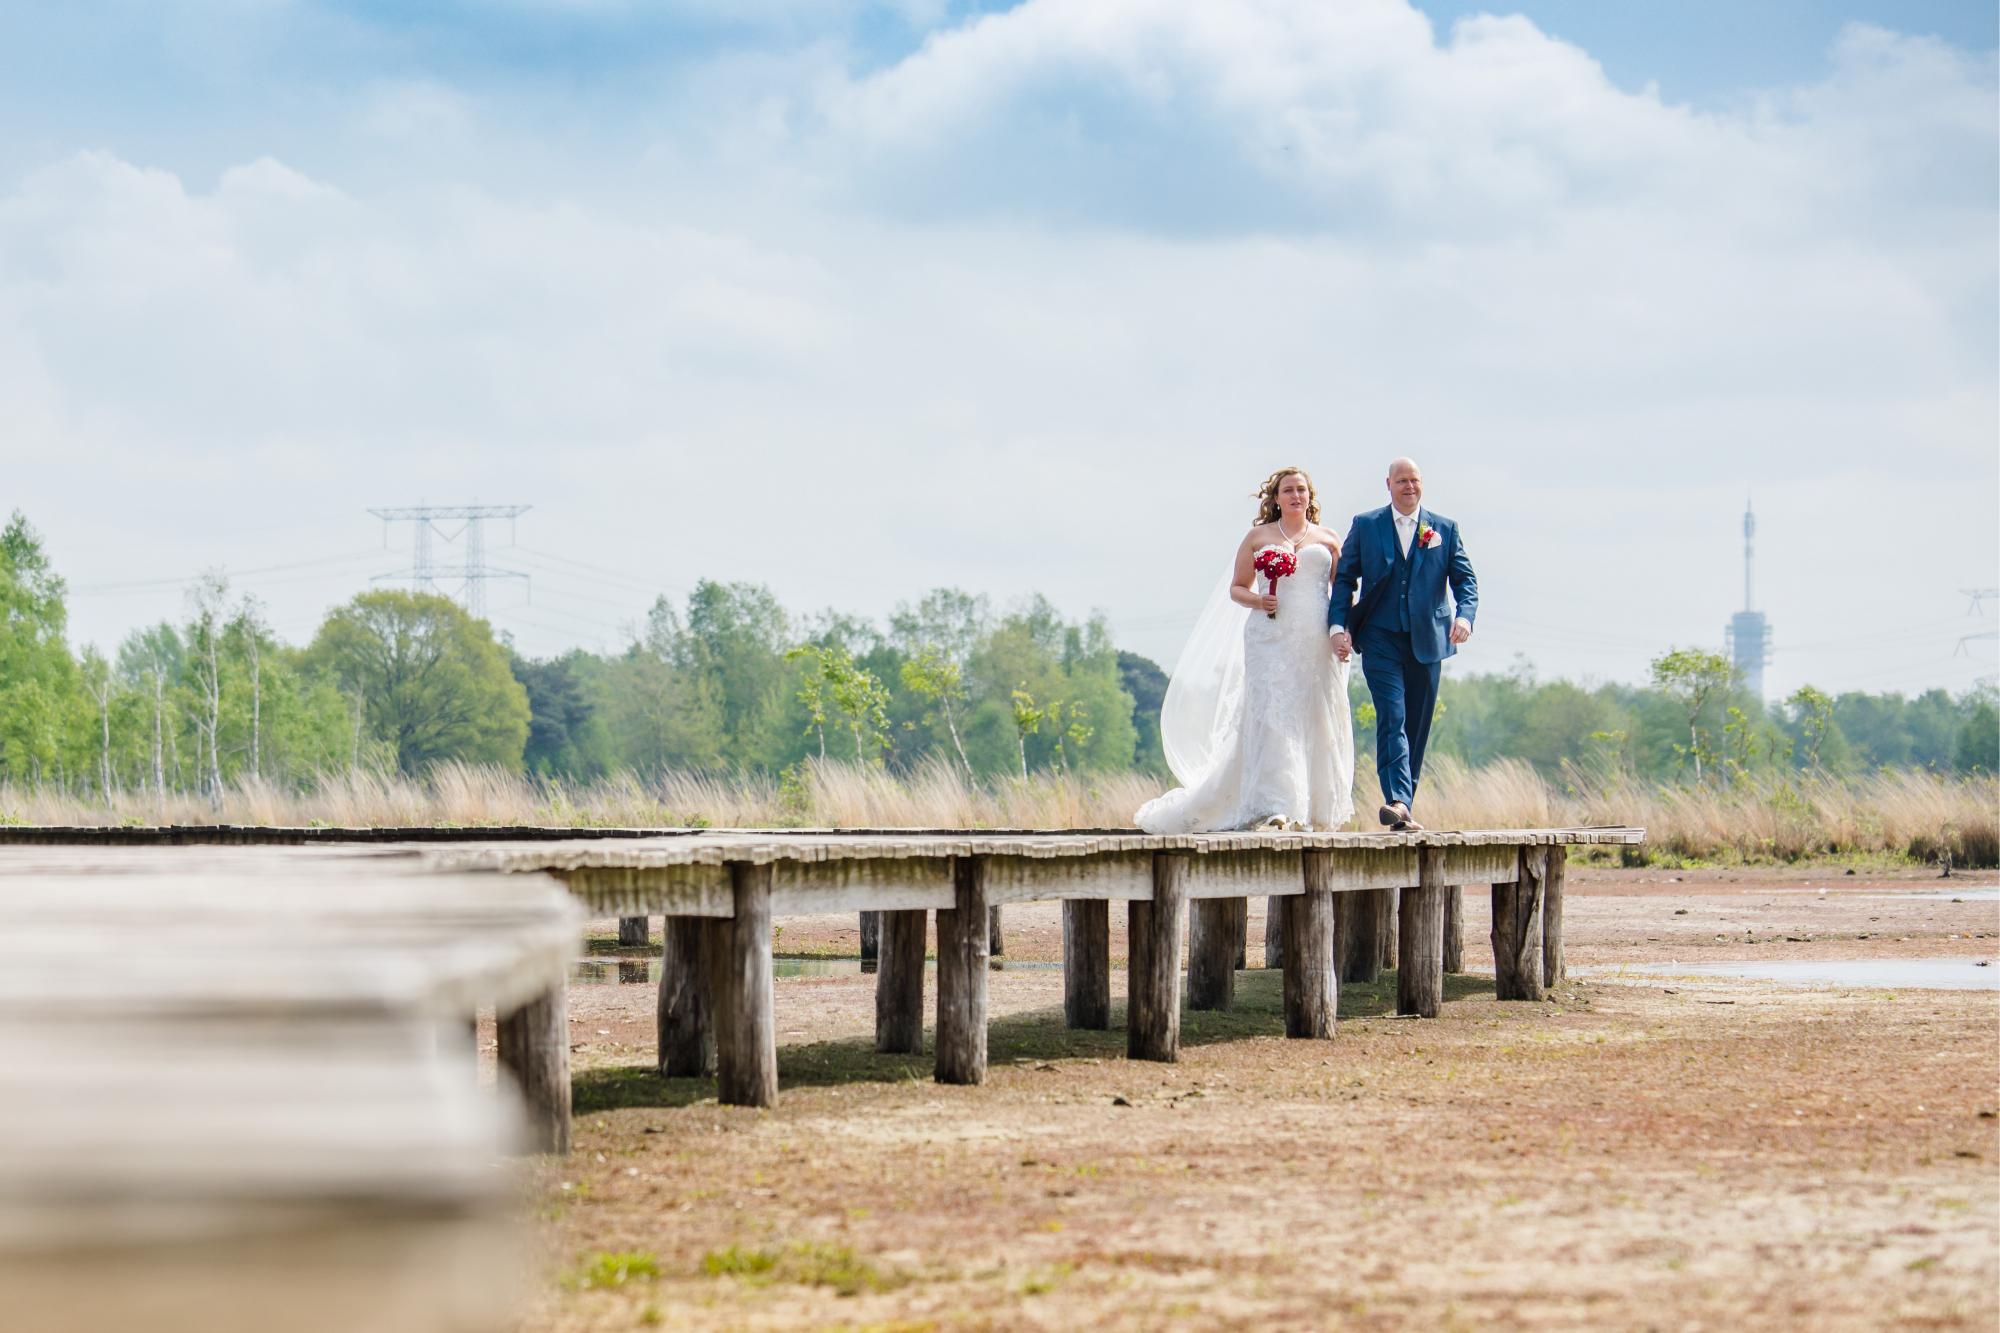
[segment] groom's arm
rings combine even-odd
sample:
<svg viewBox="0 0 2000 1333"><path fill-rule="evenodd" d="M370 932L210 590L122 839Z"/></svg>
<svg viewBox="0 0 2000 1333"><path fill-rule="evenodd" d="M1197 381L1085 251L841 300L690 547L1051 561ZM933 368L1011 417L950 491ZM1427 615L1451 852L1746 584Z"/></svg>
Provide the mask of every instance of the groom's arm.
<svg viewBox="0 0 2000 1333"><path fill-rule="evenodd" d="M1338 560L1332 583L1328 614L1330 632L1346 632L1348 619L1361 577L1359 522L1358 515L1351 523Z"/></svg>
<svg viewBox="0 0 2000 1333"><path fill-rule="evenodd" d="M1477 579L1460 534L1454 529L1453 549L1447 572L1447 578L1455 603L1455 619L1464 623L1465 633L1468 638L1477 613L1478 599ZM1454 641L1463 641L1455 636Z"/></svg>

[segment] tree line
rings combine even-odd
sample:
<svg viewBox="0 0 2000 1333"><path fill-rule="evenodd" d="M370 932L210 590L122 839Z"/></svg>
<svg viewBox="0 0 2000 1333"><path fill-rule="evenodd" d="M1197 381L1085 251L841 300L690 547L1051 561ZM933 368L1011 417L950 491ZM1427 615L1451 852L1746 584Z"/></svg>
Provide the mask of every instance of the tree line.
<svg viewBox="0 0 2000 1333"><path fill-rule="evenodd" d="M441 759L490 764L553 778L586 779L626 770L781 774L812 757L906 770L940 760L984 781L1048 770L1165 772L1157 724L1168 677L1149 659L1117 649L1102 617L1070 620L1040 596L1003 610L963 590L935 589L878 623L836 612L796 616L762 585L702 580L679 604L659 597L623 651L527 659L447 598L404 591L368 591L329 611L307 645L280 642L255 597L234 595L221 574L197 581L181 618L132 631L112 654L68 645L66 589L25 517L16 513L0 534L0 780L86 790L222 791L246 780L305 787L325 773L358 768L419 774ZM1829 696L1808 686L1773 708L1747 695L1724 658L1686 649L1657 659L1647 686L1539 681L1525 662L1509 673L1447 677L1431 745L1472 763L1521 758L1551 777L1603 765L1659 780L1712 782L1796 769L1836 774L1892 766L1991 773L2000 767L2000 719L1993 692ZM1372 741L1372 712L1356 672L1353 699L1364 756Z"/></svg>

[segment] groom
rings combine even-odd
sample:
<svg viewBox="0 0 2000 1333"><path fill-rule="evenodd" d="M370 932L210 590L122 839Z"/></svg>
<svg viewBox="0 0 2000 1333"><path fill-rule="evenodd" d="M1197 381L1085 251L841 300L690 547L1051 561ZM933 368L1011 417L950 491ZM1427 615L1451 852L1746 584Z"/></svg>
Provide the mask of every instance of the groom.
<svg viewBox="0 0 2000 1333"><path fill-rule="evenodd" d="M1328 617L1333 651L1343 663L1357 650L1377 714L1377 766L1384 801L1378 817L1395 831L1421 830L1411 813L1438 692L1441 662L1470 637L1477 607L1477 581L1454 522L1421 507L1423 484L1418 464L1405 457L1390 463L1386 484L1392 504L1355 517L1343 545L1333 581Z"/></svg>

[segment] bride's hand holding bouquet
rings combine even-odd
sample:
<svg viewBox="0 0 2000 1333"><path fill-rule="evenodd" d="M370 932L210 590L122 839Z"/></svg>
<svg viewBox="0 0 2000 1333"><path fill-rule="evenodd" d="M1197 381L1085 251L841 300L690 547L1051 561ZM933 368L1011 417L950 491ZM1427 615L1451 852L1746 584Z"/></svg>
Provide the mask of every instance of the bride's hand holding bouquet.
<svg viewBox="0 0 2000 1333"><path fill-rule="evenodd" d="M1268 579L1268 591L1259 597L1259 604L1269 618L1275 619L1275 614L1278 604L1276 593L1277 579L1293 574L1297 567L1297 559L1292 551L1276 546L1267 546L1258 552L1253 562L1254 570Z"/></svg>

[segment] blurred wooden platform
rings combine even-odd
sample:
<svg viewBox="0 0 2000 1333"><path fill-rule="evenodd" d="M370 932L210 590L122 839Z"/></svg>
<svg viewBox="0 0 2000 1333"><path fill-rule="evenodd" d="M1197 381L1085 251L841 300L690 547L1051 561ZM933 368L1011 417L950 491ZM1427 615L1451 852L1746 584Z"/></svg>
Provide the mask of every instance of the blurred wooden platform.
<svg viewBox="0 0 2000 1333"><path fill-rule="evenodd" d="M579 907L547 876L438 873L412 854L350 849L22 846L0 850L0 1289L9 1293L1 1325L39 1329L453 1329L509 1326L520 1265L508 1155L532 1146L567 1146L567 1031L561 1031L562 1083L528 1113L509 1078L496 1093L479 1089L469 1019L485 1003L520 1027L519 1014L539 1016L515 1041L514 1064L554 1063L548 1040L582 922Z"/></svg>

